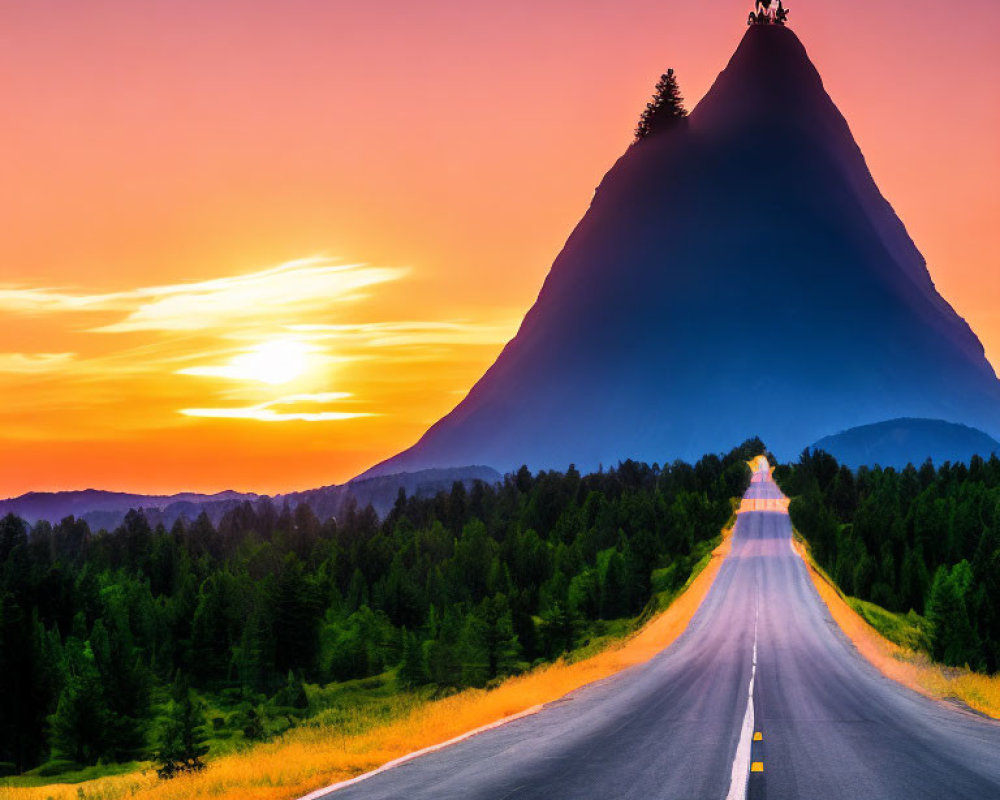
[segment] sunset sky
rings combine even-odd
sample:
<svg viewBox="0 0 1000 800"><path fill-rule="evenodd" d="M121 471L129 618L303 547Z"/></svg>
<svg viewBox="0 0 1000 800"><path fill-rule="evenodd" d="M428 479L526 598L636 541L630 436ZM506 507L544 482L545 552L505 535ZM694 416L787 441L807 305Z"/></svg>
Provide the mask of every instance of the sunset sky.
<svg viewBox="0 0 1000 800"><path fill-rule="evenodd" d="M32 491L92 487L155 492L234 489L273 492L340 482L414 442L427 426L455 405L509 339L602 175L630 143L635 122L660 73L673 66L691 108L705 92L742 37L748 0L667 3L662 0L423 0L197 0L0 0L0 498ZM974 327L994 364L1000 365L1000 5L996 0L833 3L828 0L790 0L791 22L851 126L881 189L906 224L942 293Z"/></svg>

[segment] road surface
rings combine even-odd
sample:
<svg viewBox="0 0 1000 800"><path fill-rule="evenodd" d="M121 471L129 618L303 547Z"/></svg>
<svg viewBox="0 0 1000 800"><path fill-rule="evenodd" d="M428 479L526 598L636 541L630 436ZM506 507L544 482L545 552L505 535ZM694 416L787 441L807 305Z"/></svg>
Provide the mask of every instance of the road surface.
<svg viewBox="0 0 1000 800"><path fill-rule="evenodd" d="M954 706L929 700L887 679L860 656L832 620L791 544L791 526L785 511L747 511L739 515L731 549L708 595L684 634L651 661L581 689L539 712L325 795L335 800L557 800L565 799L706 800L741 798L832 800L1000 799L1000 724ZM782 508L782 494L762 466L745 496L744 508Z"/></svg>

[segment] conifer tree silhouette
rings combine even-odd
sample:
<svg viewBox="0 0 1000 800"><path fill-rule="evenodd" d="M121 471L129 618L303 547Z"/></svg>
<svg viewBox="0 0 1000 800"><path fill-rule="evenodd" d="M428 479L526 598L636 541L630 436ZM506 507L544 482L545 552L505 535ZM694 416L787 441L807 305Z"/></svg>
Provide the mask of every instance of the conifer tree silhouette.
<svg viewBox="0 0 1000 800"><path fill-rule="evenodd" d="M684 106L677 79L673 69L668 69L656 85L652 102L648 103L641 116L635 132L636 142L654 132L666 128L687 116L687 111Z"/></svg>

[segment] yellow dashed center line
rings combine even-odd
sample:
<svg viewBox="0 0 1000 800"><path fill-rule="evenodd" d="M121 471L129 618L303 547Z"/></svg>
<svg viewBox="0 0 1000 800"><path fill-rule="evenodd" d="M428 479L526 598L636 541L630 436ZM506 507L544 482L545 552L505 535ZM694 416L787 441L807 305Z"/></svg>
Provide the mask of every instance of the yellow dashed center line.
<svg viewBox="0 0 1000 800"><path fill-rule="evenodd" d="M751 772L763 772L763 762L759 761L756 761L751 763Z"/></svg>

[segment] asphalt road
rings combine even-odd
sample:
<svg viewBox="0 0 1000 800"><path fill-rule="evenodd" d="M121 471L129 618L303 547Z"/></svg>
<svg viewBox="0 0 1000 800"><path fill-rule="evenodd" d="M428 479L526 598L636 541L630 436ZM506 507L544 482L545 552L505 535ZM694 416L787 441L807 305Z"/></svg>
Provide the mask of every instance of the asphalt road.
<svg viewBox="0 0 1000 800"><path fill-rule="evenodd" d="M739 515L731 550L710 591L685 633L670 647L649 662L582 689L537 713L409 762L328 795L339 800L472 800L612 798L706 800L742 797L765 798L909 800L959 798L1000 800L1000 724L955 706L931 701L885 678L864 660L832 621L791 544L790 519L781 511L750 511ZM780 491L764 471L757 473L745 498L752 500L782 499Z"/></svg>

